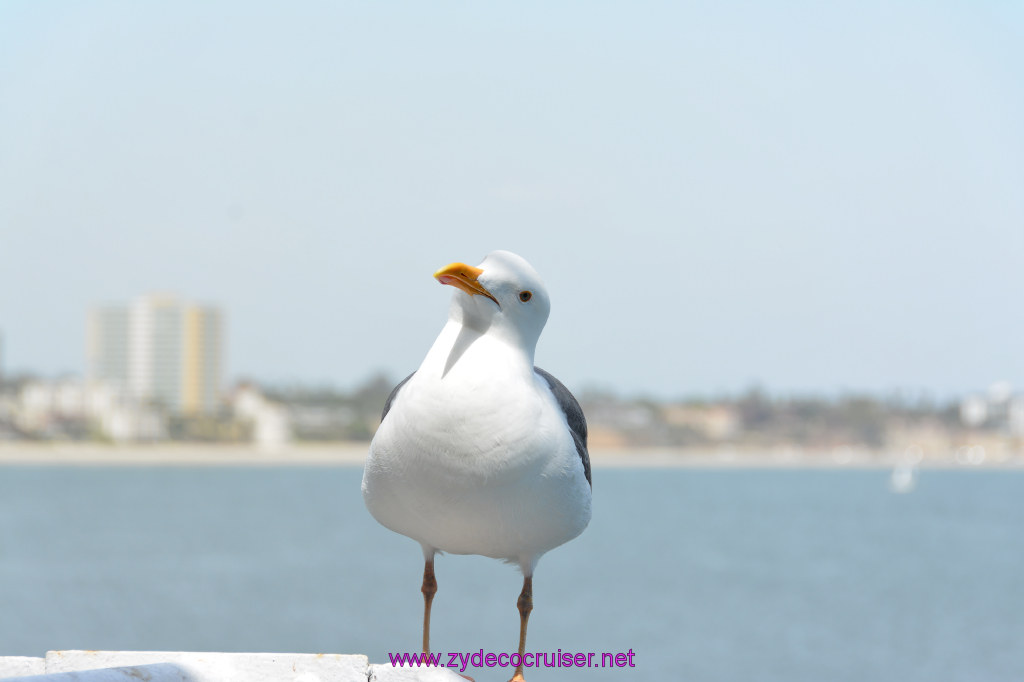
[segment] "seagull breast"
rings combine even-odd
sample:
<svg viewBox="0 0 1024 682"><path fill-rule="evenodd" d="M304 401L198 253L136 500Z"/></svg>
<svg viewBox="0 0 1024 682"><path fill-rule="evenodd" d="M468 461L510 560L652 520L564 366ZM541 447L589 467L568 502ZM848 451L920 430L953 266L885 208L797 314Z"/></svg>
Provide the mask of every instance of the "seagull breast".
<svg viewBox="0 0 1024 682"><path fill-rule="evenodd" d="M506 252L495 252L476 268L456 262L435 274L438 280L455 287L449 319L418 369L393 393L371 447L364 474L363 491L368 510L385 526L419 541L427 549L486 556L513 561L530 571L544 552L577 536L590 520L589 459L584 460L567 416L547 379L534 368L535 345L549 313L548 295L542 281L523 259Z"/></svg>

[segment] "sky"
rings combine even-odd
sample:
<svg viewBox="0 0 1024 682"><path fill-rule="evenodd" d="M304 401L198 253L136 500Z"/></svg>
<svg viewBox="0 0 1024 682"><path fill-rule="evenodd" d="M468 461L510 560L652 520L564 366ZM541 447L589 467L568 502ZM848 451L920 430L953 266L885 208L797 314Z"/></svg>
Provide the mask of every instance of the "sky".
<svg viewBox="0 0 1024 682"><path fill-rule="evenodd" d="M737 393L755 384L778 393L920 392L943 396L981 390L998 379L1024 386L1024 5L1006 0L947 2L454 2L64 1L6 0L0 4L0 328L5 372L84 373L87 308L160 291L223 307L227 322L225 378L352 387L379 371L397 378L416 368L446 318L450 292L430 277L453 260L476 264L492 249L511 249L528 259L544 277L554 305L536 360L575 390L594 388L665 397Z"/></svg>

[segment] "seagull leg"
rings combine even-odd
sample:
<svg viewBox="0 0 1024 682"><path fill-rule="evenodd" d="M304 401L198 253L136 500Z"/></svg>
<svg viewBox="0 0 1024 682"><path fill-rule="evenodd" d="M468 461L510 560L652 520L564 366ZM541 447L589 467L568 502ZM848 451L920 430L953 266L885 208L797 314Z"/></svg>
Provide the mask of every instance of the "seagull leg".
<svg viewBox="0 0 1024 682"><path fill-rule="evenodd" d="M434 573L434 566L433 557L425 559L425 565L422 585L421 590L424 596L423 644L423 653L428 654L429 650L430 617L432 600L437 590L437 585Z"/></svg>
<svg viewBox="0 0 1024 682"><path fill-rule="evenodd" d="M533 607L532 596L532 576L524 576L523 588L517 602L518 609L520 613L520 634L519 647L520 665L516 667L513 678L510 682L524 682L522 659L525 652L527 627L528 619Z"/></svg>

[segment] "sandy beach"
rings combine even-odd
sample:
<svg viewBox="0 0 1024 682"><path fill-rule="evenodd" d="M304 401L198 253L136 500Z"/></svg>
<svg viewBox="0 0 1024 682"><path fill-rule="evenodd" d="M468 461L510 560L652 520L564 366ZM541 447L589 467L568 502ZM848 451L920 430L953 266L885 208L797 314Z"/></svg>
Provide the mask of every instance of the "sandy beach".
<svg viewBox="0 0 1024 682"><path fill-rule="evenodd" d="M0 443L0 466L354 466L362 466L369 443L349 442L314 444L294 444L272 449L263 449L249 444L147 444L113 445L70 443ZM592 462L595 468L814 468L889 469L908 462L904 454L842 448L822 451L781 448L766 451L702 450L659 448L636 448L632 449L591 449ZM922 468L994 468L1024 470L1024 453L1000 453L994 456L971 457L969 453L961 451L927 455L916 464Z"/></svg>

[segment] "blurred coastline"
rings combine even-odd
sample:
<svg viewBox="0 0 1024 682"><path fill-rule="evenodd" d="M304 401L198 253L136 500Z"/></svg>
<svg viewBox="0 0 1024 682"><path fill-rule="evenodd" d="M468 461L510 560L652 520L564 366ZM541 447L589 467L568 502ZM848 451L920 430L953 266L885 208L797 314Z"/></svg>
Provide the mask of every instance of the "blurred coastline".
<svg viewBox="0 0 1024 682"><path fill-rule="evenodd" d="M734 396L672 400L622 396L610 391L584 390L576 392L588 419L590 449L596 466L801 466L824 467L964 466L1017 467L1024 461L1024 397L1003 381L973 395L940 401L923 394L812 396L783 396L754 387ZM380 411L397 380L378 374L351 390L320 386L270 386L248 381L233 385L208 410L188 412L158 399L139 399L112 384L71 377L61 379L19 378L0 386L0 463L195 464L353 465L361 463L380 421Z"/></svg>
<svg viewBox="0 0 1024 682"><path fill-rule="evenodd" d="M269 449L243 444L182 443L115 445L111 444L55 442L0 442L0 466L74 466L261 467L361 467L368 449L368 443L338 442L311 444L295 444ZM830 450L783 447L763 450L644 447L626 449L597 447L590 449L593 466L597 468L760 468L887 469L909 465L926 469L999 469L1024 471L1024 453L1020 452L981 457L964 450L943 452L920 458L906 451L879 451L856 448L838 448Z"/></svg>

